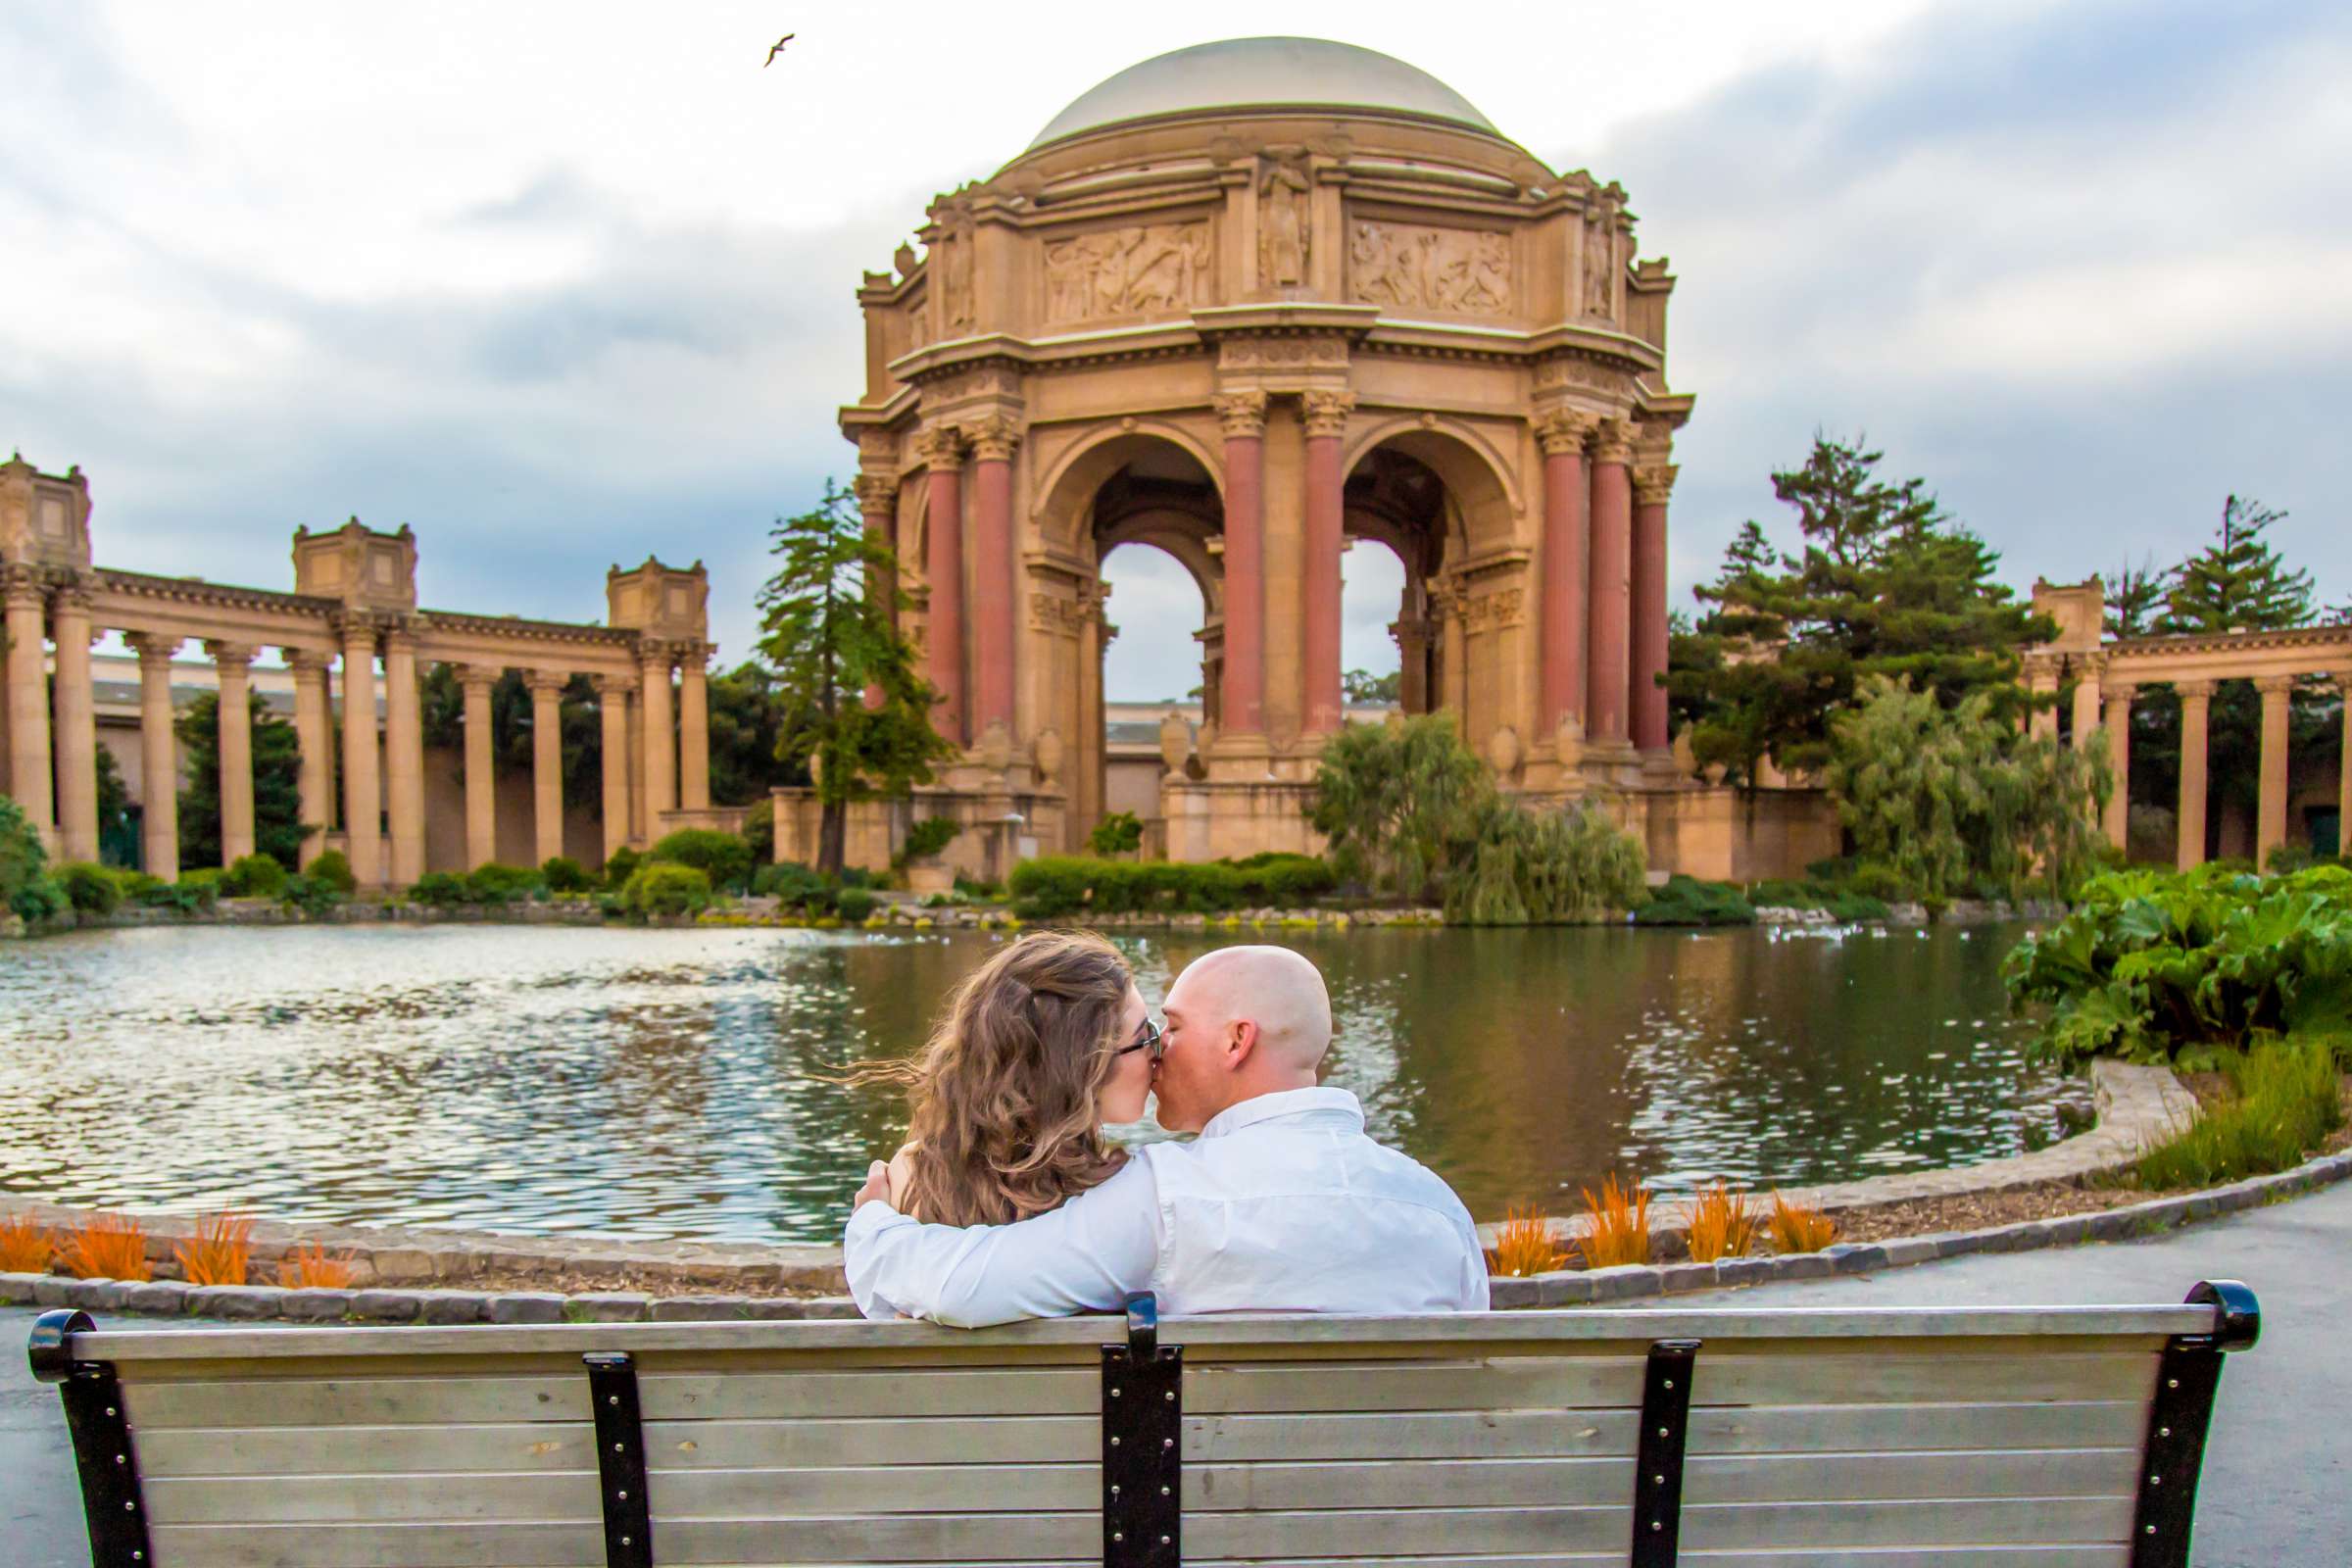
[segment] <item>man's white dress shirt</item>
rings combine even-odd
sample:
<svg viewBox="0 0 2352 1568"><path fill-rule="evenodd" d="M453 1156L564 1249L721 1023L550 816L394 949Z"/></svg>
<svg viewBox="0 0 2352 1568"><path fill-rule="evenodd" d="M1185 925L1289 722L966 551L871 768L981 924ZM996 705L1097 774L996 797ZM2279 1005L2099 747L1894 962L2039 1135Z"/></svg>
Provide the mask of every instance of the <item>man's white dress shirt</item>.
<svg viewBox="0 0 2352 1568"><path fill-rule="evenodd" d="M1191 1142L1145 1146L1112 1177L1050 1212L1014 1224L964 1228L921 1223L875 1200L858 1207L845 1232L845 1269L858 1304L866 1317L909 1316L962 1328L1120 1307L1130 1293L1151 1290L1166 1315L1245 1310L1390 1314L1486 1310L1489 1298L1485 1258L1468 1211L1446 1183L1417 1162L1367 1138L1359 1102L1344 1089L1310 1088L1261 1096L1223 1110Z"/></svg>

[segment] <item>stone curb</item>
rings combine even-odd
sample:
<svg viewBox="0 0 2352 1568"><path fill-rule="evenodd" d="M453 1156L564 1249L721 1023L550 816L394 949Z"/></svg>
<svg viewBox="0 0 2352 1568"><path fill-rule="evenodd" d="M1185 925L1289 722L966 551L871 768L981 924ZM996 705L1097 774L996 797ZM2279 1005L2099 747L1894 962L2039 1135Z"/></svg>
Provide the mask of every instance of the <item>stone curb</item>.
<svg viewBox="0 0 2352 1568"><path fill-rule="evenodd" d="M86 1311L200 1316L234 1321L447 1325L603 1322L841 1319L859 1316L851 1298L761 1298L720 1295L658 1298L642 1293L494 1293L418 1289L289 1289L271 1286L189 1286L176 1281L128 1282L0 1271L0 1304L76 1307Z"/></svg>
<svg viewBox="0 0 2352 1568"><path fill-rule="evenodd" d="M1950 1232L1857 1244L1835 1244L1819 1252L1554 1272L1523 1277L1495 1277L1489 1282L1494 1309L1544 1308L1872 1272L1981 1252L2022 1251L2086 1243L2127 1241L2277 1201L2352 1179L2352 1151L2309 1160L2293 1169L2181 1197L2170 1197L2110 1209L1966 1232Z"/></svg>

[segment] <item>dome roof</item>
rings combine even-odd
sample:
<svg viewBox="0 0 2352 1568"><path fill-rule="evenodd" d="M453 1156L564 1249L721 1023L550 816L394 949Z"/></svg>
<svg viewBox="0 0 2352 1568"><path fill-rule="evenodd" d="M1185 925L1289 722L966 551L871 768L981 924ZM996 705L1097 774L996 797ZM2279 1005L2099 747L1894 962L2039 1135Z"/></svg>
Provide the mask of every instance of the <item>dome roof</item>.
<svg viewBox="0 0 2352 1568"><path fill-rule="evenodd" d="M1031 149L1091 129L1163 115L1241 108L1297 107L1380 110L1440 120L1499 135L1488 119L1451 88L1416 67L1376 51L1329 40L1296 37L1256 37L1200 44L1152 58L1108 77L1070 103L1034 138Z"/></svg>

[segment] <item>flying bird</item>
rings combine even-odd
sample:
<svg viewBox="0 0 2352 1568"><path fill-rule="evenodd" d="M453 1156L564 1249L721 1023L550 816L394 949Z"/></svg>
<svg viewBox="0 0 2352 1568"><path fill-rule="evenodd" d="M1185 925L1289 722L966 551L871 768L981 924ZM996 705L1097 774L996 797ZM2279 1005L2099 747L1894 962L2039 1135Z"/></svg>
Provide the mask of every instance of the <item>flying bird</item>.
<svg viewBox="0 0 2352 1568"><path fill-rule="evenodd" d="M766 60L763 64L763 70L768 65L772 64L777 55L784 51L786 45L796 37L798 33L787 33L773 45Z"/></svg>

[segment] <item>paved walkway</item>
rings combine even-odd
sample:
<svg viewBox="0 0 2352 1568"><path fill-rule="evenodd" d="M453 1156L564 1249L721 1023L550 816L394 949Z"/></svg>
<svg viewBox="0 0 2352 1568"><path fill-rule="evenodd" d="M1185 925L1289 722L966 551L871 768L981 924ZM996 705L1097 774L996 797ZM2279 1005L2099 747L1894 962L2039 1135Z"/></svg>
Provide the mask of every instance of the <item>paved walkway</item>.
<svg viewBox="0 0 2352 1568"><path fill-rule="evenodd" d="M1868 1305L1874 1304L2138 1303L2179 1300L2200 1277L2234 1277L2252 1285L2264 1303L2264 1331L2259 1347L2231 1358L2224 1379L2201 1489L2194 1561L2202 1568L2332 1568L2352 1560L2352 1183L2317 1195L2141 1242L1956 1259L1866 1277L1776 1285L1685 1299L1693 1304ZM32 1383L22 1350L35 1311L13 1307L0 1314L0 1540L7 1568L87 1568L78 1492L56 1392ZM141 1321L143 1326L206 1328L221 1325L178 1319Z"/></svg>

